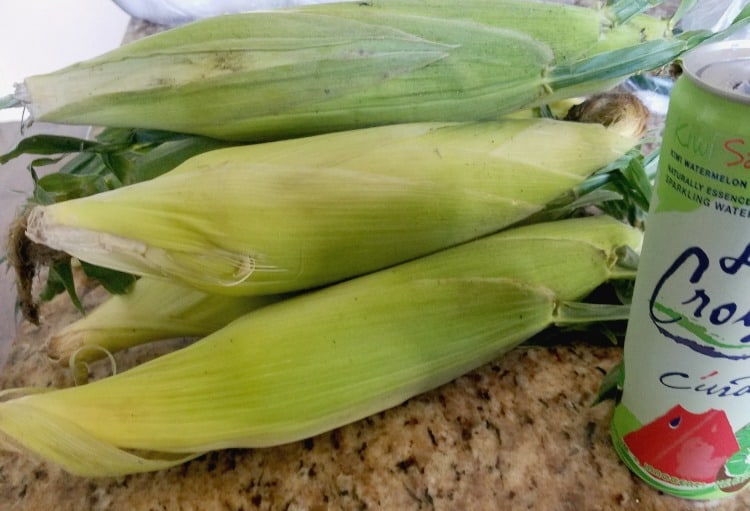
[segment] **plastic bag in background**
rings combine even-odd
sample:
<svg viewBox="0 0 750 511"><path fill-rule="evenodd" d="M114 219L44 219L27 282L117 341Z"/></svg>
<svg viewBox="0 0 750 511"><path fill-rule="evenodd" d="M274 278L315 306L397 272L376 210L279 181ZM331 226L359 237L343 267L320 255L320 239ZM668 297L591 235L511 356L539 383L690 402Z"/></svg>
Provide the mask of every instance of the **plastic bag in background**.
<svg viewBox="0 0 750 511"><path fill-rule="evenodd" d="M741 12L744 7L750 4L750 0L695 0L693 6L684 13L676 25L677 31L707 30L718 32L727 28ZM622 85L623 89L636 95L647 107L652 114L661 117L666 116L673 83L673 78L666 76L647 75L636 75L629 79ZM726 39L750 39L750 26L732 32Z"/></svg>
<svg viewBox="0 0 750 511"><path fill-rule="evenodd" d="M271 10L281 8L355 0L112 0L121 8L131 16L162 25L175 25L215 15L251 11ZM677 27L685 31L703 29L718 31L726 28L750 0L691 0L695 4L681 20ZM742 33L732 38L750 38L750 33L746 30L743 37Z"/></svg>
<svg viewBox="0 0 750 511"><path fill-rule="evenodd" d="M130 15L157 24L171 26L182 24L199 19L217 15L251 11L271 10L280 8L355 0L113 0L118 6Z"/></svg>
<svg viewBox="0 0 750 511"><path fill-rule="evenodd" d="M746 5L750 4L750 0L697 0L694 5L681 19L678 24L678 28L684 31L697 30L710 30L714 32L720 31L728 27ZM750 34L747 29L739 31L731 36L732 39L738 39L749 38Z"/></svg>
<svg viewBox="0 0 750 511"><path fill-rule="evenodd" d="M660 117L666 116L669 104L669 101L674 82L671 77L659 76L648 74L632 76L622 84L621 88L626 91L631 93L638 97L652 115Z"/></svg>

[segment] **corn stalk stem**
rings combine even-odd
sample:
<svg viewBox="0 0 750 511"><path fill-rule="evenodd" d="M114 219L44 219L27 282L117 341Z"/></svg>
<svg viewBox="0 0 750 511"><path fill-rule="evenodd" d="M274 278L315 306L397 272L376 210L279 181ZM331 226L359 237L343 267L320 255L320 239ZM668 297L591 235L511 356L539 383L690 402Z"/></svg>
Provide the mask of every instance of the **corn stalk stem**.
<svg viewBox="0 0 750 511"><path fill-rule="evenodd" d="M561 326L565 326L624 320L628 319L630 309L630 305L624 304L607 304L576 302L564 302L558 305L556 312L556 325Z"/></svg>

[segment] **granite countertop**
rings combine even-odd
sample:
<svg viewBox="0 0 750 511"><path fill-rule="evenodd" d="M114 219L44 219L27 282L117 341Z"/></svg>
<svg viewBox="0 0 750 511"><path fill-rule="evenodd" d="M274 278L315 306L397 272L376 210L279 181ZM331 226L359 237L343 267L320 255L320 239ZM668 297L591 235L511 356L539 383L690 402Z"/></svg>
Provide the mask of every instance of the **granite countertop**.
<svg viewBox="0 0 750 511"><path fill-rule="evenodd" d="M307 440L273 448L221 450L166 471L113 478L90 479L73 476L26 453L0 452L0 510L189 510L448 509L525 509L551 511L624 510L749 510L750 493L712 503L689 502L660 494L636 478L619 460L610 442L608 430L614 403L593 404L603 375L621 359L621 348L583 341L571 342L561 337L550 344L521 346L501 358L435 390L416 397L402 405L366 419ZM51 364L41 350L49 334L79 315L65 296L60 296L42 308L42 327L23 324L0 378L0 388L71 385L69 370ZM188 341L179 340L139 347L117 355L120 371ZM106 296L104 290L83 284L83 304L92 308ZM91 366L95 377L110 370L103 361Z"/></svg>

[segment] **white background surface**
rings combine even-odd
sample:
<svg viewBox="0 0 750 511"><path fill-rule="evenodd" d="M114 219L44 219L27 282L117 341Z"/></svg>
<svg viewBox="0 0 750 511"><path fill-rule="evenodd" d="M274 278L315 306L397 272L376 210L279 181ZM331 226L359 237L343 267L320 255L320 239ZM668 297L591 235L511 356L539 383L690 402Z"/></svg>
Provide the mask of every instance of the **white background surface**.
<svg viewBox="0 0 750 511"><path fill-rule="evenodd" d="M110 0L1 0L0 9L0 97L13 92L13 84L32 74L48 72L83 59L88 58L120 45L130 18ZM16 208L25 201L32 188L32 182L26 169L29 159L19 159L0 167L0 253L4 254L8 228L15 215ZM15 313L15 295L13 291L13 274L6 271L5 265L0 265L0 372L9 346L15 335L17 320ZM0 154L7 152L20 140L21 109L0 110ZM87 129L79 127L61 129L37 124L32 133L63 133L84 137Z"/></svg>
<svg viewBox="0 0 750 511"><path fill-rule="evenodd" d="M98 54L105 50L119 46L130 18L110 0L4 0L0 5L0 18L2 25L0 32L0 96L12 93L14 84L29 75L52 71L58 68ZM18 120L19 113L12 111L1 114L1 120Z"/></svg>

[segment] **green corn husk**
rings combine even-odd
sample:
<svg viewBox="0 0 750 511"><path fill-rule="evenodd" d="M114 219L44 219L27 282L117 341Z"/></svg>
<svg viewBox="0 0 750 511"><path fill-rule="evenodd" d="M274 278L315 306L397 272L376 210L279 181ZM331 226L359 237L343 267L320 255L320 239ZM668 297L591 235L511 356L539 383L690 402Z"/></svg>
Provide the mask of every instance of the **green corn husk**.
<svg viewBox="0 0 750 511"><path fill-rule="evenodd" d="M710 35L701 33L677 38L669 36L668 22L639 14L621 23L614 8L597 9L522 0L375 0L215 17L183 26L140 40L93 59L44 75L28 77L15 94L35 119L48 122L148 128L200 134L223 139L256 142L387 124L431 121L469 121L493 119L526 107L605 90L630 75L665 65Z"/></svg>
<svg viewBox="0 0 750 511"><path fill-rule="evenodd" d="M106 355L152 341L185 337L200 337L210 334L244 314L282 299L276 295L237 297L210 294L167 280L144 277L137 281L130 292L112 296L83 317L59 330L50 337L45 349L47 356L65 366L75 357L75 362L88 362L100 359Z"/></svg>
<svg viewBox="0 0 750 511"><path fill-rule="evenodd" d="M13 399L24 391L6 391L7 401L0 403L0 430L7 435L8 445L25 448L73 473L85 476L107 476L160 469L186 461L201 452L228 447L265 447L305 438L390 408L419 393L432 389L498 356L548 326L565 321L564 302L581 299L609 278L633 278L633 270L617 270L619 247L640 248L641 232L608 217L590 217L516 228L439 253L258 309L194 344L111 377L82 386L58 390L43 389ZM129 450L149 451L149 457Z"/></svg>
<svg viewBox="0 0 750 511"><path fill-rule="evenodd" d="M277 294L319 286L386 267L497 231L540 210L543 206L628 150L636 142L600 125L536 119L484 123L398 125L212 151L192 158L171 172L149 181L84 198L34 208L28 218L27 235L33 240L93 264L137 274L173 278L213 294Z"/></svg>

